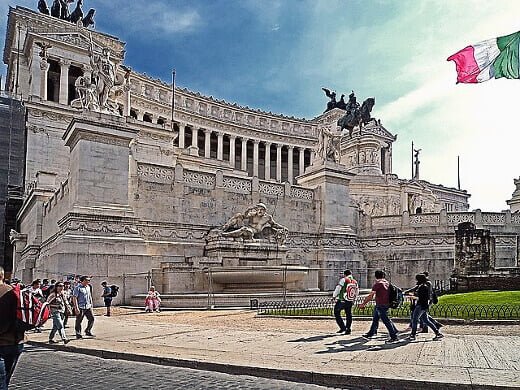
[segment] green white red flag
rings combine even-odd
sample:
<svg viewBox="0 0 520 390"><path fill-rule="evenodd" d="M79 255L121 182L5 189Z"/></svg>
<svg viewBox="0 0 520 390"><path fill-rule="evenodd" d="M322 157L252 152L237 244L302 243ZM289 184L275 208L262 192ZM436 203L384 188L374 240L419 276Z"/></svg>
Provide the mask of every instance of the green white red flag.
<svg viewBox="0 0 520 390"><path fill-rule="evenodd" d="M499 78L520 79L520 62L519 58L520 44L520 31L509 35L483 41L467 47L448 57L447 61L454 61L456 65L457 77L457 83L478 83L486 81L492 78Z"/></svg>

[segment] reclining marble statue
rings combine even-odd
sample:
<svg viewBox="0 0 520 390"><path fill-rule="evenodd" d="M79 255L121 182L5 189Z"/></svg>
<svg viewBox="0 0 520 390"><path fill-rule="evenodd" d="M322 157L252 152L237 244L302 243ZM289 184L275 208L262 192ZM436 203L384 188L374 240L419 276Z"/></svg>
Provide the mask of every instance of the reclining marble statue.
<svg viewBox="0 0 520 390"><path fill-rule="evenodd" d="M245 240L263 239L274 240L280 245L285 244L288 236L288 228L276 222L271 214L267 213L267 208L264 203L259 203L254 206L250 207L243 213L237 213L226 222L221 228L215 229L211 232L211 236L222 237L239 238Z"/></svg>

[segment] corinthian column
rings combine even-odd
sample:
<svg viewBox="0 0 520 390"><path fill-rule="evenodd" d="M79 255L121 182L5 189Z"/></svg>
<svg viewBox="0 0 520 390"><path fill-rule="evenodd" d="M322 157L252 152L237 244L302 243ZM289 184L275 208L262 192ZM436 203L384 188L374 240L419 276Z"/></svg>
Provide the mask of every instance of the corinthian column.
<svg viewBox="0 0 520 390"><path fill-rule="evenodd" d="M293 146L289 146L288 149L288 182L291 184L293 184L293 151L294 147Z"/></svg>
<svg viewBox="0 0 520 390"><path fill-rule="evenodd" d="M253 175L254 177L258 177L259 169L259 140L254 140L253 157Z"/></svg>
<svg viewBox="0 0 520 390"><path fill-rule="evenodd" d="M277 152L276 171L276 180L279 182L281 182L282 178L282 162L281 153L282 145L278 144L277 145Z"/></svg>
<svg viewBox="0 0 520 390"><path fill-rule="evenodd" d="M40 98L43 100L47 100L48 98L47 84L48 80L48 71L50 66L46 59L42 57L40 64L41 75L40 84Z"/></svg>
<svg viewBox="0 0 520 390"><path fill-rule="evenodd" d="M305 149L302 147L300 147L299 150L299 175L303 175L304 173L304 155Z"/></svg>
<svg viewBox="0 0 520 390"><path fill-rule="evenodd" d="M265 172L264 177L265 175L265 180L270 180L271 171L270 166L271 164L270 159L271 143L267 142L265 144L265 163L264 161L265 167Z"/></svg>
<svg viewBox="0 0 520 390"><path fill-rule="evenodd" d="M246 138L242 138L242 142L241 161L241 170L246 171L247 171L247 143L248 139Z"/></svg>
<svg viewBox="0 0 520 390"><path fill-rule="evenodd" d="M222 133L218 133L217 136L217 159L222 161L223 159L223 135Z"/></svg>
<svg viewBox="0 0 520 390"><path fill-rule="evenodd" d="M236 136L230 136L230 141L229 160L230 164L233 169L235 168L235 150Z"/></svg>
<svg viewBox="0 0 520 390"><path fill-rule="evenodd" d="M68 103L68 76L69 72L70 62L64 60L60 62L60 84L59 99L59 103L62 104L67 105Z"/></svg>
<svg viewBox="0 0 520 390"><path fill-rule="evenodd" d="M179 134L178 138L179 148L185 148L185 124L183 123L179 123Z"/></svg>
<svg viewBox="0 0 520 390"><path fill-rule="evenodd" d="M211 156L211 130L204 129L205 137L205 155L204 153L205 158L210 158Z"/></svg>

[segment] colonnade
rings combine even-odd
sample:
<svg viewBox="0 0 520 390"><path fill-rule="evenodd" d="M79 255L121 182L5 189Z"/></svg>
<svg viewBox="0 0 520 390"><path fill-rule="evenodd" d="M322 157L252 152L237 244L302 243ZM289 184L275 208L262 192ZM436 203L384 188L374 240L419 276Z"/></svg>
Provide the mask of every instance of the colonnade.
<svg viewBox="0 0 520 390"><path fill-rule="evenodd" d="M175 125L179 134L176 140L176 146L183 149L188 149L190 154L208 158L215 158L220 161L229 162L231 167L245 171L251 176L258 177L262 179L293 183L295 177L304 173L305 169L311 164L314 152L311 148L267 141L200 128L192 124L176 123Z"/></svg>

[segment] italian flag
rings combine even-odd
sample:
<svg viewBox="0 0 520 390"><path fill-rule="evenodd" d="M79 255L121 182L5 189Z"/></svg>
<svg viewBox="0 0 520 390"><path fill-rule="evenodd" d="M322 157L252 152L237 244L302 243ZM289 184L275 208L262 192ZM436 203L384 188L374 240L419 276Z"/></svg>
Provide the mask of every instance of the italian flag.
<svg viewBox="0 0 520 390"><path fill-rule="evenodd" d="M457 74L457 83L478 83L486 81L492 78L503 78L516 79L520 78L520 63L519 59L520 39L520 31L509 35L488 40L469 46L450 56L447 60L455 62Z"/></svg>

